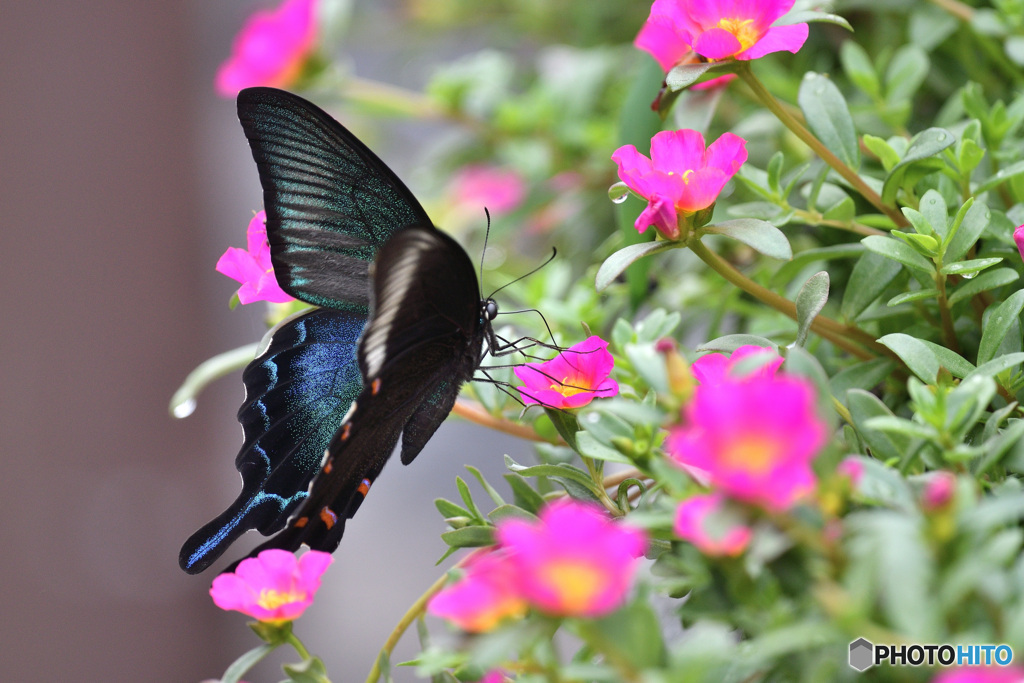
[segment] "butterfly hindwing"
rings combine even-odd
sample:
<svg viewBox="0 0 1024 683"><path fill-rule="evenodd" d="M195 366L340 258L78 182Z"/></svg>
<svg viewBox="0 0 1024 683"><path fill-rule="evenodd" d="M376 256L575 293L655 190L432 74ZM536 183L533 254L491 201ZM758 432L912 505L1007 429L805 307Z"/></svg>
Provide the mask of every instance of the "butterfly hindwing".
<svg viewBox="0 0 1024 683"><path fill-rule="evenodd" d="M243 429L243 445L235 461L243 482L239 496L227 510L193 534L183 546L178 560L185 572L201 572L244 532L253 528L268 536L284 527L288 516L306 495L309 481L320 468L323 453L363 385L356 360L357 341L366 319L364 314L318 309L287 321L271 332L269 345L243 372L246 397L237 415Z"/></svg>
<svg viewBox="0 0 1024 683"><path fill-rule="evenodd" d="M429 226L415 226L399 232L381 249L373 270L373 294L371 315L357 352L365 379L363 388L348 419L328 445L322 471L313 479L308 498L301 503L285 530L253 552L272 547L296 550L303 543L316 550L334 551L340 541L346 520L354 514L402 436L402 463L411 462L450 412L462 384L470 379L480 360L488 322L482 318L476 275L468 256L453 239Z"/></svg>
<svg viewBox="0 0 1024 683"><path fill-rule="evenodd" d="M365 311L368 303L367 269L377 251L393 234L411 224L430 225L429 217L409 190L372 151L324 111L296 95L271 88L259 87L242 90L238 97L238 114L258 168L262 186L273 265L280 285L289 294L315 305L347 310Z"/></svg>

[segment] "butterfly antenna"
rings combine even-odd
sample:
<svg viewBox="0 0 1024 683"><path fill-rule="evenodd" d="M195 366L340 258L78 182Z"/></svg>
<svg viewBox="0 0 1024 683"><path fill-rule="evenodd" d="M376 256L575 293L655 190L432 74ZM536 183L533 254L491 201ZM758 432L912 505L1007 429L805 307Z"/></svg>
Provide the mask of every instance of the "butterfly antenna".
<svg viewBox="0 0 1024 683"><path fill-rule="evenodd" d="M487 226L485 232L485 239L482 252L481 253L478 282L483 283L483 273L484 263L491 225L491 217L488 209L484 206L485 217L486 215Z"/></svg>
<svg viewBox="0 0 1024 683"><path fill-rule="evenodd" d="M538 309L532 308L530 309L524 309L513 311L499 311L498 315L504 315L531 312L536 313L541 319L552 342L551 344L548 344L531 339L531 341L534 341L546 347L555 350L562 351L566 349L556 344L555 339L552 331L544 315Z"/></svg>
<svg viewBox="0 0 1024 683"><path fill-rule="evenodd" d="M555 258L557 254L557 249L553 247L551 256L546 261L527 273L503 285L492 292L488 298L493 298L495 294L505 288L534 274L552 262Z"/></svg>

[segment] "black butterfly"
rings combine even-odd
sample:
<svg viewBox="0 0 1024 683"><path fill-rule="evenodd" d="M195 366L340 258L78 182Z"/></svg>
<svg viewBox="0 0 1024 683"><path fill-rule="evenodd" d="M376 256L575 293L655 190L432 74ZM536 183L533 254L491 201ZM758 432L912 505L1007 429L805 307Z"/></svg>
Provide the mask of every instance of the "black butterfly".
<svg viewBox="0 0 1024 683"><path fill-rule="evenodd" d="M347 519L352 517L402 436L402 464L411 463L451 410L463 383L471 379L483 356L485 340L493 353L499 349L490 323L498 313L493 299L481 299L473 264L458 243L435 228L416 199L388 167L346 129L313 104L293 94L269 88L249 88L238 94L238 113L261 177L273 266L280 285L287 293L321 308L285 322L271 333L269 345L242 373L247 395L238 415L245 440L235 462L244 482L240 495L226 511L195 533L182 547L178 561L185 571L196 574L211 565L239 535L254 527L266 536L285 529L252 553L271 547L295 550L301 545L332 552L339 544Z"/></svg>

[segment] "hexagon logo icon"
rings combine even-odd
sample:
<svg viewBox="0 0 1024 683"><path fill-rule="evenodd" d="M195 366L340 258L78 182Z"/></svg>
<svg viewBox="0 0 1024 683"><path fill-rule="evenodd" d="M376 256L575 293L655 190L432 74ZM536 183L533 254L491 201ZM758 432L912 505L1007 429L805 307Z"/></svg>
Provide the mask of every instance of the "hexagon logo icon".
<svg viewBox="0 0 1024 683"><path fill-rule="evenodd" d="M861 672L873 666L873 644L862 637L850 643L849 648L849 666Z"/></svg>

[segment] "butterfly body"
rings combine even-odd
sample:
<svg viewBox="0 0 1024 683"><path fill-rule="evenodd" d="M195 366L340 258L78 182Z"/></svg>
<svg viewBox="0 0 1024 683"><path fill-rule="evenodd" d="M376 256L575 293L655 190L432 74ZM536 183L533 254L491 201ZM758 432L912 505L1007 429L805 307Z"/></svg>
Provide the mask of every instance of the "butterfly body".
<svg viewBox="0 0 1024 683"><path fill-rule="evenodd" d="M457 242L435 228L411 192L368 148L322 110L295 95L270 88L251 88L238 94L239 117L256 161L263 190L272 262L279 284L289 294L321 308L284 323L272 333L269 347L242 373L247 395L239 414L245 440L235 462L243 480L242 492L226 511L195 533L183 546L178 560L185 572L198 573L210 565L248 528L276 536L252 552L268 547L296 549L302 544L332 552L338 545L347 519L352 517L400 439L403 464L411 463L451 410L463 383L471 379L493 334L490 323L497 311L492 300L481 301L474 265Z"/></svg>

